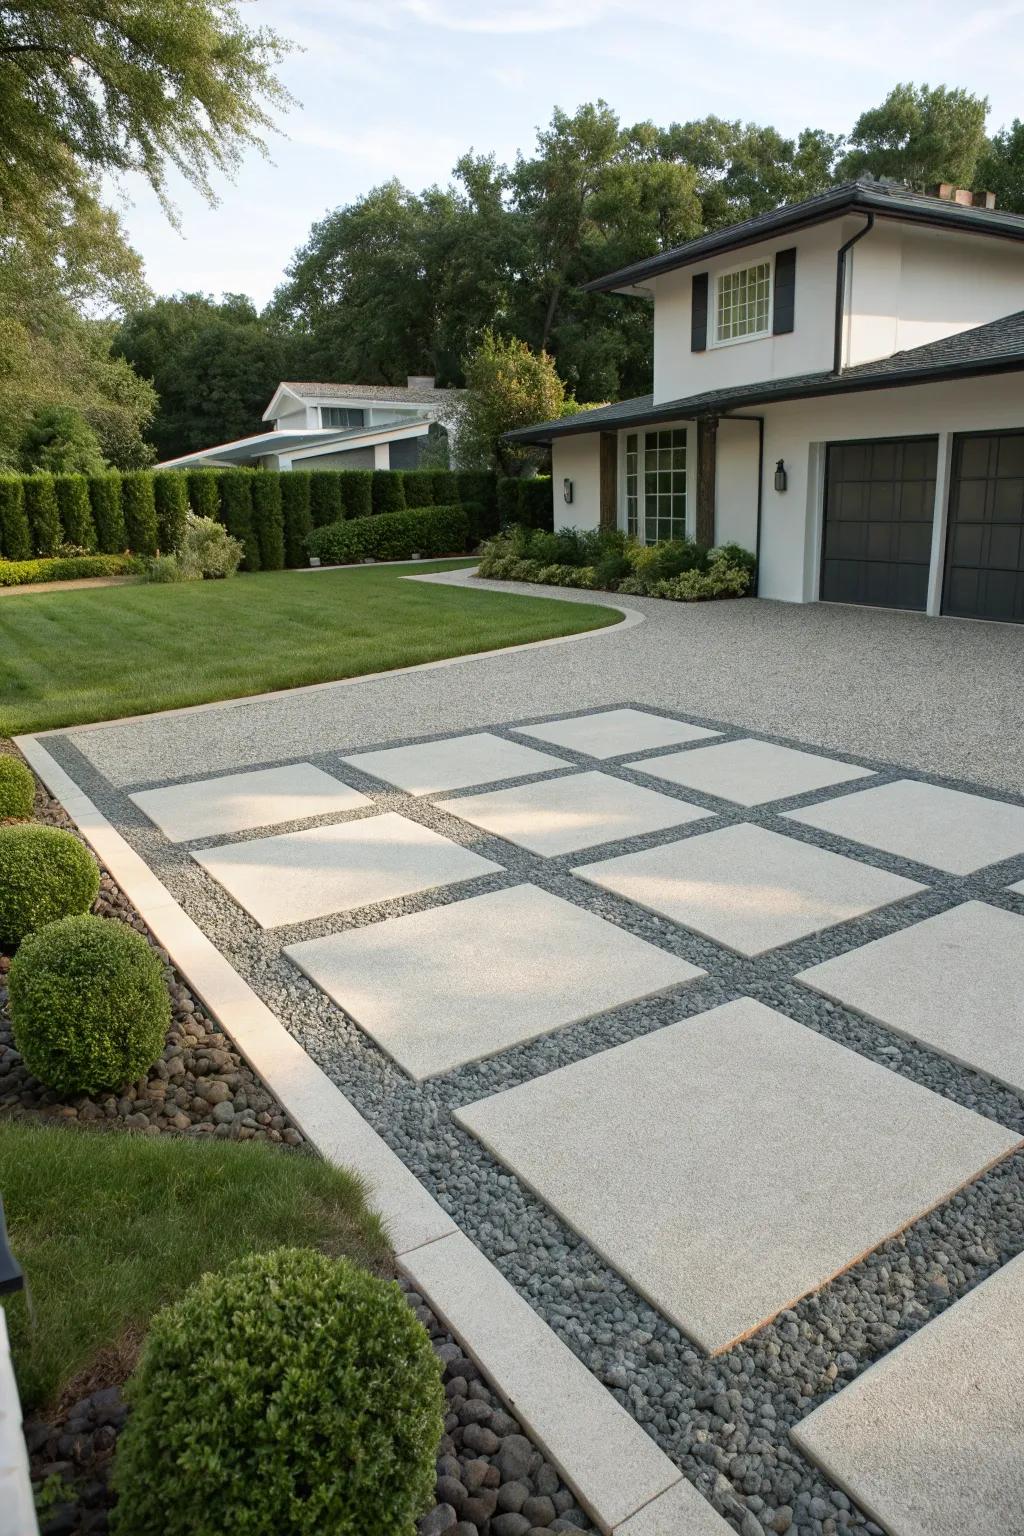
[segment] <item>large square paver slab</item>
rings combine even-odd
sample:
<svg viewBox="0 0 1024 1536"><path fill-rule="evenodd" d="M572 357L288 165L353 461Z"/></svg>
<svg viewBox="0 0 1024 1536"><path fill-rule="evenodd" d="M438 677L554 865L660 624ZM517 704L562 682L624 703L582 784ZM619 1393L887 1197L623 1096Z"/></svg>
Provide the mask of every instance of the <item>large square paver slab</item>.
<svg viewBox="0 0 1024 1536"><path fill-rule="evenodd" d="M790 1432L797 1445L893 1536L1024 1536L1024 1256L1019 1256L958 1301L803 1420Z"/></svg>
<svg viewBox="0 0 1024 1536"><path fill-rule="evenodd" d="M750 999L744 997L455 1111L455 1117L674 1323L711 1353L719 1353L846 1268L1017 1146L1019 1137Z"/></svg>
<svg viewBox="0 0 1024 1536"><path fill-rule="evenodd" d="M499 870L500 866L393 812L382 815L193 852L193 858L264 928L304 921L478 877Z"/></svg>
<svg viewBox="0 0 1024 1536"><path fill-rule="evenodd" d="M789 818L844 838L961 876L1024 852L1024 808L976 795L917 781L898 780L803 809L782 813Z"/></svg>
<svg viewBox="0 0 1024 1536"><path fill-rule="evenodd" d="M684 722L669 719L631 708L620 708L566 720L558 720L516 729L518 733L600 759L606 759L634 752L672 746L713 737L721 733Z"/></svg>
<svg viewBox="0 0 1024 1536"><path fill-rule="evenodd" d="M527 884L288 947L285 953L417 1081L503 1050L579 1020L701 976L705 973L566 901Z"/></svg>
<svg viewBox="0 0 1024 1536"><path fill-rule="evenodd" d="M129 796L172 843L230 834L279 823L353 811L371 803L366 796L309 763L298 764L239 773L138 792Z"/></svg>
<svg viewBox="0 0 1024 1536"><path fill-rule="evenodd" d="M925 889L914 882L757 826L741 823L650 849L575 868L576 875L665 916L744 955L753 956L853 918Z"/></svg>
<svg viewBox="0 0 1024 1536"><path fill-rule="evenodd" d="M683 787L695 789L748 807L817 790L870 775L871 770L769 742L747 738L645 760L627 766Z"/></svg>
<svg viewBox="0 0 1024 1536"><path fill-rule="evenodd" d="M543 856L557 856L600 844L665 829L709 817L712 812L595 770L440 802L443 808L476 826Z"/></svg>
<svg viewBox="0 0 1024 1536"><path fill-rule="evenodd" d="M974 900L848 952L800 973L796 980L894 1030L926 1044L959 1063L978 1070L1024 1093L1024 917Z"/></svg>
<svg viewBox="0 0 1024 1536"><path fill-rule="evenodd" d="M373 750L345 757L343 761L415 796L447 791L565 768L564 760L486 732L482 732L402 747Z"/></svg>

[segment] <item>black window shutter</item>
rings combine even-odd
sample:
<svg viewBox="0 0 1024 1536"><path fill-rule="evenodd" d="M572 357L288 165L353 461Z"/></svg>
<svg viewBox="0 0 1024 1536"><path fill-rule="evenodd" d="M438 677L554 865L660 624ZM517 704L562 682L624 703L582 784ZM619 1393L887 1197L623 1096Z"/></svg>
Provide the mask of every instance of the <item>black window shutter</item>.
<svg viewBox="0 0 1024 1536"><path fill-rule="evenodd" d="M709 278L707 273L693 275L692 280L691 323L691 351L702 351L706 349L707 343L708 293Z"/></svg>
<svg viewBox="0 0 1024 1536"><path fill-rule="evenodd" d="M795 277L796 255L796 248L790 248L776 252L775 258L773 320L773 334L780 334L792 332L794 328Z"/></svg>

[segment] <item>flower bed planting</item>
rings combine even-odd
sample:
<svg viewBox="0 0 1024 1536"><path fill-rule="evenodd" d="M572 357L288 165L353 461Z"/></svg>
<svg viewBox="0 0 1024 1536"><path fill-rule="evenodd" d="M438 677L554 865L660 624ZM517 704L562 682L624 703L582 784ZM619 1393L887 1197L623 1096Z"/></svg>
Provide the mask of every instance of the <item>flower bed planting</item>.
<svg viewBox="0 0 1024 1536"><path fill-rule="evenodd" d="M682 539L646 547L617 530L579 531L568 529L553 533L517 525L484 544L477 574L481 578L520 581L688 601L745 596L755 589L756 561L751 554L734 544L709 549Z"/></svg>

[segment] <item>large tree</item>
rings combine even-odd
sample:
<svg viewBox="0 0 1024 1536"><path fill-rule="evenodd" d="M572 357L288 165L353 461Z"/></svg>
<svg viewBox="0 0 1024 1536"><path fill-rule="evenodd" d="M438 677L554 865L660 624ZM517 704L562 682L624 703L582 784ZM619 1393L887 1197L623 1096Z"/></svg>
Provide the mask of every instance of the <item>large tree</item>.
<svg viewBox="0 0 1024 1536"><path fill-rule="evenodd" d="M1011 125L994 135L982 151L975 174L975 185L995 193L998 208L1024 214L1024 122L1017 119Z"/></svg>
<svg viewBox="0 0 1024 1536"><path fill-rule="evenodd" d="M984 148L988 101L961 89L897 84L881 105L860 115L849 137L849 149L838 167L841 178L869 173L875 176L896 179L920 190L945 180L967 188L972 185L979 158Z"/></svg>

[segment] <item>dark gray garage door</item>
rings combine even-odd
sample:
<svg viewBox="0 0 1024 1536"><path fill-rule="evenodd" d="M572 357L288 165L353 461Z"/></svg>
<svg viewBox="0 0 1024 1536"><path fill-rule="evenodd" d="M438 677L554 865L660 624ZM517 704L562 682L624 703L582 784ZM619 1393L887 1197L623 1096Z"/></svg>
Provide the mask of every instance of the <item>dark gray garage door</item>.
<svg viewBox="0 0 1024 1536"><path fill-rule="evenodd" d="M827 444L821 590L823 600L922 610L926 606L933 524L937 446L937 438L912 438Z"/></svg>
<svg viewBox="0 0 1024 1536"><path fill-rule="evenodd" d="M952 466L943 611L952 615L1024 622L1024 431L956 437L954 444Z"/></svg>

